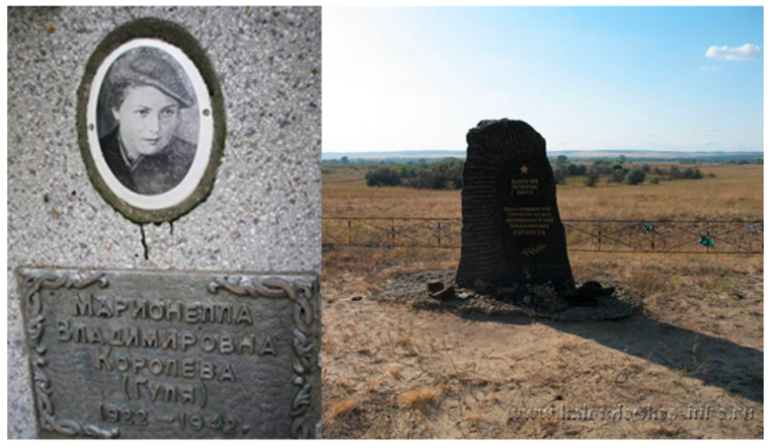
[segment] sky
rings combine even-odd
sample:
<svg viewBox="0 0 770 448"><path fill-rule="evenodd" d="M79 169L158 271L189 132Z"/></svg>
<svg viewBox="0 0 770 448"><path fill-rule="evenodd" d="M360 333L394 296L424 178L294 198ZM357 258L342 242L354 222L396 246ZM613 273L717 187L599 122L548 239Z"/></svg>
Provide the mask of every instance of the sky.
<svg viewBox="0 0 770 448"><path fill-rule="evenodd" d="M509 118L527 121L546 139L548 151L598 149L642 149L664 151L763 151L763 7L459 7L345 8L323 7L323 152L359 152L419 150L466 150L466 132L483 119Z"/></svg>

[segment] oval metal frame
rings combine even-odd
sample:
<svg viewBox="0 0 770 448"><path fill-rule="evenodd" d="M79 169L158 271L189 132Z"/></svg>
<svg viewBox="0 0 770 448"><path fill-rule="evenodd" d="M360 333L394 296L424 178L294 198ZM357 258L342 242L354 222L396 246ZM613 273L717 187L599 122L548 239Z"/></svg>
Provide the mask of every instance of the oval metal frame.
<svg viewBox="0 0 770 448"><path fill-rule="evenodd" d="M183 27L175 23L155 18L144 18L129 22L116 28L103 39L89 58L78 92L77 117L78 142L89 178L96 189L107 202L131 221L141 224L173 221L189 212L208 197L213 187L224 148L226 131L226 119L222 92L214 70L204 50L193 36ZM195 66L208 91L209 115L203 118L212 120L211 146L207 163L198 174L200 180L187 196L170 205L159 208L139 206L136 200L131 202L118 194L117 190L127 196L121 184L115 189L115 183L109 180L111 173L104 176L97 166L98 158L94 157L93 143L98 141L95 128L89 125L89 104L92 94L99 95L98 89L93 93L94 82L101 84L101 78L96 73L106 70L105 64L115 51L132 41L149 39L159 41L177 49ZM206 115L202 108L202 116Z"/></svg>

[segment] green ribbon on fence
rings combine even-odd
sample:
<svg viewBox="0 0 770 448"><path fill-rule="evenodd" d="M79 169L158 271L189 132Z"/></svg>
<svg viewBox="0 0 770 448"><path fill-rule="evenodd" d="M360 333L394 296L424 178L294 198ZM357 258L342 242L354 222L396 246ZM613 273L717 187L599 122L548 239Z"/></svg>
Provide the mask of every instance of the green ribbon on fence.
<svg viewBox="0 0 770 448"><path fill-rule="evenodd" d="M699 243L707 248L713 248L714 246L714 241L710 238L703 236L700 241Z"/></svg>

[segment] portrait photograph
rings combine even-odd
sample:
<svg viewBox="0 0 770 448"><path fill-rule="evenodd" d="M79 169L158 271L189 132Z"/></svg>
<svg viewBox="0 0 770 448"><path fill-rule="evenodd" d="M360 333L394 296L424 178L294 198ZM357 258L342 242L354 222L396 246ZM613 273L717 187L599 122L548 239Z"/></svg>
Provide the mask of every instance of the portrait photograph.
<svg viewBox="0 0 770 448"><path fill-rule="evenodd" d="M128 50L117 58L110 67L100 91L97 112L97 128L99 135L99 146L110 170L123 186L136 193L146 195L156 195L164 193L179 185L189 171L196 153L199 123L197 102L189 79L179 64L167 52L155 47L143 46Z"/></svg>
<svg viewBox="0 0 770 448"><path fill-rule="evenodd" d="M165 40L157 38L133 38L104 53L98 64L88 91L87 108L85 112L87 127L87 148L83 158L90 168L92 180L108 201L120 210L127 210L132 217L143 216L144 221L176 216L205 197L201 192L211 185L215 170L213 152L215 117L211 94L200 69L183 49Z"/></svg>

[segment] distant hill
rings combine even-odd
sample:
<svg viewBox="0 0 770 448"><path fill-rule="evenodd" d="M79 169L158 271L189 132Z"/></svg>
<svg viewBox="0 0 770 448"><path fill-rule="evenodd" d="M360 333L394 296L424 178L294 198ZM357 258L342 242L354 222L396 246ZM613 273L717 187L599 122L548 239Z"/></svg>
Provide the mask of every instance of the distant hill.
<svg viewBox="0 0 770 448"><path fill-rule="evenodd" d="M633 150L586 150L548 151L548 157L553 158L563 155L571 161L606 159L615 159L622 155L629 161L689 161L695 159L702 162L708 161L721 162L728 160L752 160L765 157L763 152L705 152L657 151L641 149ZM329 161L346 157L351 161L359 160L364 161L384 161L396 163L401 163L414 160L425 159L429 161L450 157L464 159L467 151L435 150L419 150L417 151L393 151L344 153L338 152L322 152L322 160Z"/></svg>
<svg viewBox="0 0 770 448"><path fill-rule="evenodd" d="M429 159L440 159L448 157L465 158L466 154L465 150L458 151L442 150L416 150L414 151L392 151L370 152L355 152L351 153L329 152L322 152L322 160L340 159L342 157L346 156L351 160L355 159L378 160L405 159L418 159L422 158Z"/></svg>
<svg viewBox="0 0 770 448"><path fill-rule="evenodd" d="M732 159L736 160L749 159L753 160L764 157L763 152L708 152L704 151L694 152L672 151L657 151L640 149L638 150L592 150L558 151L548 152L549 157L558 157L560 154L566 156L570 160L616 159L622 155L629 161L669 161L690 160L695 159L699 161L713 161L718 162Z"/></svg>

